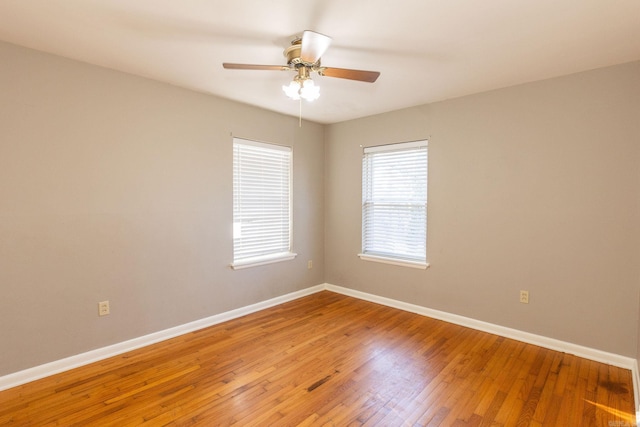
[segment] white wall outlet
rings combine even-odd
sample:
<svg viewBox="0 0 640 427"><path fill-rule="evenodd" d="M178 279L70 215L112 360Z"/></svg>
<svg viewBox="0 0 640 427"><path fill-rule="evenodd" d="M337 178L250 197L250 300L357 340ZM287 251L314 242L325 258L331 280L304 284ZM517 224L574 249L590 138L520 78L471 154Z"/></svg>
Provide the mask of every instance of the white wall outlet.
<svg viewBox="0 0 640 427"><path fill-rule="evenodd" d="M308 267L308 269L312 269L313 267L313 261L311 260L309 260L307 265Z"/></svg>
<svg viewBox="0 0 640 427"><path fill-rule="evenodd" d="M529 292L525 290L521 290L520 293L520 303L528 304L529 302Z"/></svg>
<svg viewBox="0 0 640 427"><path fill-rule="evenodd" d="M106 301L102 301L98 303L99 309L99 316L103 316L111 314L110 313L110 309L109 302L108 300Z"/></svg>

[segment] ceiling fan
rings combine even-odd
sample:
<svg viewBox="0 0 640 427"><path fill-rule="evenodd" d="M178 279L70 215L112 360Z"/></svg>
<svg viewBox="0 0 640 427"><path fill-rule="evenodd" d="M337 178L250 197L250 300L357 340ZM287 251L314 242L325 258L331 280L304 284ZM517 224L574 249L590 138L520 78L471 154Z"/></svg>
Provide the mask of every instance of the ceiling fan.
<svg viewBox="0 0 640 427"><path fill-rule="evenodd" d="M311 73L315 72L322 76L332 77L372 83L376 81L381 72L329 67L321 66L321 58L328 48L331 42L331 37L309 30L305 30L301 37L295 38L283 53L287 60L287 65L264 65L229 63L223 63L224 69L249 70L263 70L294 71L298 73L289 85L282 86L285 93L291 98L296 100L303 99L310 101L319 98L319 87L315 85L311 78Z"/></svg>

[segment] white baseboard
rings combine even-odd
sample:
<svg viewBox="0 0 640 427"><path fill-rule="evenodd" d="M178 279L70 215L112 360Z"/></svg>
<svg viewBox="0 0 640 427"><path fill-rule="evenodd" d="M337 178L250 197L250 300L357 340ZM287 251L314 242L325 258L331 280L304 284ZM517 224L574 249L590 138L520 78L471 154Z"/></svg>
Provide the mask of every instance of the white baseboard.
<svg viewBox="0 0 640 427"><path fill-rule="evenodd" d="M634 396L636 407L640 411L638 391L640 384L640 375L636 359L615 354L526 332L404 302L330 284L322 284L278 297L154 333L38 366L0 377L0 391L117 355L194 331L214 325L325 290L380 304L478 330L494 334L558 351L567 353L606 364L631 370L633 380Z"/></svg>
<svg viewBox="0 0 640 427"><path fill-rule="evenodd" d="M178 336L230 320L277 305L290 301L324 290L324 285L320 285L295 292L205 318L175 327L153 333L105 347L97 349L20 371L0 377L0 391L4 390L49 376L66 371L114 356Z"/></svg>

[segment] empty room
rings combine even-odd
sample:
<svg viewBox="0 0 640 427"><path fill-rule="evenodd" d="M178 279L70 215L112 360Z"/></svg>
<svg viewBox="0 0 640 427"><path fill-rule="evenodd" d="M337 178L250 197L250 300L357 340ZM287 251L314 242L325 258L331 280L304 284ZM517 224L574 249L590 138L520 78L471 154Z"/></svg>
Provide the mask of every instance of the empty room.
<svg viewBox="0 0 640 427"><path fill-rule="evenodd" d="M639 407L640 311L640 3L636 0L499 1L239 1L3 0L0 9L0 426L74 425L405 426L636 426Z"/></svg>

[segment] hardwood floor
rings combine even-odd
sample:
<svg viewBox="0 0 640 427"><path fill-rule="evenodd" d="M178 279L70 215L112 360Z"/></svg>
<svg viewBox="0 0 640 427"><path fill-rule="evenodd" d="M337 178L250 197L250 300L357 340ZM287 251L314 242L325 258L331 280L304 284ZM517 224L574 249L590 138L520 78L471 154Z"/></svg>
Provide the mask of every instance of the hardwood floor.
<svg viewBox="0 0 640 427"><path fill-rule="evenodd" d="M0 392L0 425L101 425L134 426L143 425L341 426L358 425L403 426L635 426L631 372L622 369L326 291L74 370Z"/></svg>

